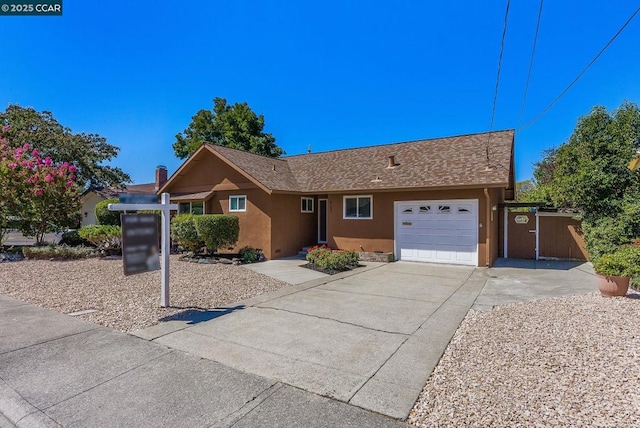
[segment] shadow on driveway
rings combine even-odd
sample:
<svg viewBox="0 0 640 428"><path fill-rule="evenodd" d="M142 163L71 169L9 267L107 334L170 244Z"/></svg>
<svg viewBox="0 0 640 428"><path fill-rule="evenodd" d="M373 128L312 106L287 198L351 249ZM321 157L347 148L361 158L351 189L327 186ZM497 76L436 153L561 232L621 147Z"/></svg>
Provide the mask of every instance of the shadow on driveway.
<svg viewBox="0 0 640 428"><path fill-rule="evenodd" d="M203 322L212 320L239 310L245 309L245 305L237 305L239 306L225 308L225 307L211 309L197 308L189 308L186 310L160 319L159 322L180 321L184 321L189 325L194 325Z"/></svg>
<svg viewBox="0 0 640 428"><path fill-rule="evenodd" d="M551 260L516 259L512 258L507 259L500 258L497 259L492 267L493 269L500 268L532 269L559 270L563 270L567 271L578 267L588 262L584 261L553 260Z"/></svg>

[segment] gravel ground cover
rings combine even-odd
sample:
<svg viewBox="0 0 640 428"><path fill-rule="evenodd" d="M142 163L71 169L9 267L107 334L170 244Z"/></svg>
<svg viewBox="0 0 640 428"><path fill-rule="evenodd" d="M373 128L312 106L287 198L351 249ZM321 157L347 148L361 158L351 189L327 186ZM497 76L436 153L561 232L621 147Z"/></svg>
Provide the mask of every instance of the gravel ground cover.
<svg viewBox="0 0 640 428"><path fill-rule="evenodd" d="M0 263L0 293L63 313L69 313L96 308L96 312L79 317L121 331L131 331L144 328L158 323L160 319L185 317L194 311L228 306L248 298L285 287L286 283L235 265L186 263L178 260L178 256L171 255L170 286L172 308L160 308L160 271L151 272L124 277L121 259L93 259L66 261L27 260L18 262Z"/></svg>
<svg viewBox="0 0 640 428"><path fill-rule="evenodd" d="M640 427L640 294L630 291L626 298L603 298L597 293L502 306L486 312L470 312L460 326L410 414L409 423L422 427L530 427L566 426L579 427Z"/></svg>

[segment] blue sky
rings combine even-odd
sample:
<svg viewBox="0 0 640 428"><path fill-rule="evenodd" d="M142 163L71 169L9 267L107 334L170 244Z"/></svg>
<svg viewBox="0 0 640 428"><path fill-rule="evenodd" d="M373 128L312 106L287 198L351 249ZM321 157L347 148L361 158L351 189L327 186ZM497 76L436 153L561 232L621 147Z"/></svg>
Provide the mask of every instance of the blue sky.
<svg viewBox="0 0 640 428"><path fill-rule="evenodd" d="M266 129L289 154L305 153L309 144L314 152L335 149L481 132L489 130L506 1L328 1L318 2L225 0L209 1L120 1L100 2L64 0L62 17L0 17L3 38L0 71L0 110L11 104L51 111L59 122L77 132L98 133L122 150L112 163L128 172L135 183L153 182L155 165L166 164L171 175L182 162L173 154L174 135L185 129L198 109L211 108L213 97L220 96L232 103L246 101L255 112L265 114ZM545 1L524 119L525 123L542 111L577 75L639 6L627 0L591 1ZM570 135L578 118L597 104L616 109L625 99L640 104L640 19L639 15L577 84L547 114L516 136L516 180L528 179L532 174L532 163L540 159L542 150L563 143ZM493 130L518 127L539 2L515 0L511 5Z"/></svg>

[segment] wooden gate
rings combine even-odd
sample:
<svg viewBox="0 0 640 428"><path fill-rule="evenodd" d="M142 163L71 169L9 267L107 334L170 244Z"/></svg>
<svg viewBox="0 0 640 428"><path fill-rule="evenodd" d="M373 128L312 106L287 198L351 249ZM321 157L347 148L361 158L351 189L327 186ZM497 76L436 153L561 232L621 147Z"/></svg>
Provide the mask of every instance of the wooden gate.
<svg viewBox="0 0 640 428"><path fill-rule="evenodd" d="M566 259L587 260L588 256L585 247L585 243L582 231L581 221L574 219L571 215L562 213L555 213L539 212L539 243L538 258Z"/></svg>
<svg viewBox="0 0 640 428"><path fill-rule="evenodd" d="M507 229L508 233L507 245L508 255L509 258L536 259L536 226L535 213L529 212L509 212Z"/></svg>
<svg viewBox="0 0 640 428"><path fill-rule="evenodd" d="M585 249L585 244L580 221L574 219L572 214L551 212L507 212L507 224L503 226L503 240L507 247L503 249L503 256L510 258L537 259L558 259L587 260L588 255Z"/></svg>

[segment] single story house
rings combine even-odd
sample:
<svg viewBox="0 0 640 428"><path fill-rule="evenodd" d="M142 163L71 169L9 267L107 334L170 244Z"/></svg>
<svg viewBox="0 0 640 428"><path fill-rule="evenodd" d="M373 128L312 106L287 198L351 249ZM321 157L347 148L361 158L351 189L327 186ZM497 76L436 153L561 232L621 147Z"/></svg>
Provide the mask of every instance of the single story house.
<svg viewBox="0 0 640 428"><path fill-rule="evenodd" d="M332 248L357 251L393 253L396 260L404 260L490 266L498 256L500 235L498 206L514 196L514 130L500 131L274 158L266 157L212 144L204 144L188 158L158 191L171 193L171 202L179 204L181 213L230 214L239 216L240 232L236 249L249 245L261 249L267 258L279 258L293 255L306 246L323 243Z"/></svg>
<svg viewBox="0 0 640 428"><path fill-rule="evenodd" d="M118 197L120 193L155 194L167 180L167 168L162 165L156 166L155 182L151 183L138 184L134 185L128 185L123 188L117 188L111 187L101 188L90 187L83 192L80 197L81 207L81 227L89 225L97 224L97 220L95 216L95 208L98 203L104 200Z"/></svg>

